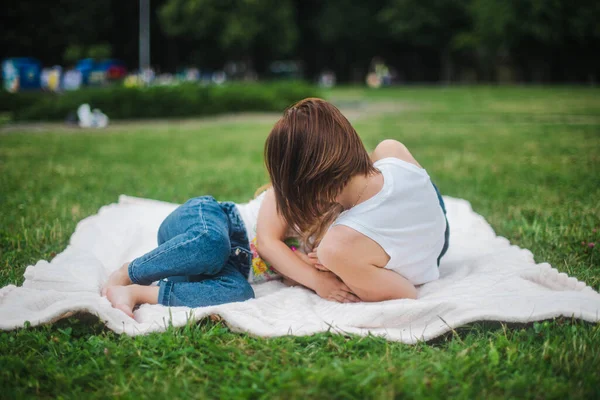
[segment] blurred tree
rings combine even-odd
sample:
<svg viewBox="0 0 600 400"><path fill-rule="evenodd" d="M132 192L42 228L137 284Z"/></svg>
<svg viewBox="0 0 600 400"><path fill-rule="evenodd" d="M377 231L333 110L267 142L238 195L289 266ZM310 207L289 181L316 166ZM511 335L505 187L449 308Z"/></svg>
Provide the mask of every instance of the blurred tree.
<svg viewBox="0 0 600 400"><path fill-rule="evenodd" d="M112 46L107 43L101 43L97 44L87 47L87 56L96 60L100 60L109 58L112 54Z"/></svg>
<svg viewBox="0 0 600 400"><path fill-rule="evenodd" d="M190 61L202 68L221 68L229 60L251 60L259 73L265 72L270 62L279 58L298 59L304 62L308 76L314 79L325 67L336 72L338 81L361 81L372 57L380 56L407 81L447 81L460 74L491 81L498 80L498 66L512 68L518 81L561 82L595 82L600 72L600 0L371 0L367 2L347 0L172 0L151 0L151 61L157 71L175 71ZM10 2L0 14L0 58L26 56L38 57L44 65L73 62L86 55L86 49L101 43L110 44L113 57L121 59L131 68L138 66L138 2L114 0L96 2L21 0Z"/></svg>
<svg viewBox="0 0 600 400"><path fill-rule="evenodd" d="M587 47L591 45L597 48L600 37L600 26L597 21L600 17L600 3L592 0L473 0L469 9L473 20L473 29L469 32L461 34L458 39L461 45L469 45L476 49L480 59L486 80L495 80L494 69L500 55L509 56L522 72L522 79L538 82L550 80L552 65L563 64L565 60L556 59L559 54L568 55L571 70L577 64L586 65L585 70L594 71L599 66L589 55ZM576 52L569 51L572 46L576 48Z"/></svg>
<svg viewBox="0 0 600 400"><path fill-rule="evenodd" d="M46 63L53 64L60 63L65 55L65 49L70 45L82 45L103 42L112 25L111 3L103 1L82 2L74 0L63 0L59 3L49 2L38 0L19 0L5 6L0 14L0 24L2 31L0 38L0 47L3 57L10 56L31 56L40 58Z"/></svg>
<svg viewBox="0 0 600 400"><path fill-rule="evenodd" d="M429 48L438 52L441 66L440 77L443 82L450 82L453 74L453 52L456 38L462 33L470 29L470 23L468 2L457 0L433 0L429 1L417 0L389 0L388 4L378 13L378 19L385 27L391 36L402 42L423 48Z"/></svg>
<svg viewBox="0 0 600 400"><path fill-rule="evenodd" d="M252 60L255 51L261 48L261 55L268 57L278 57L290 54L297 40L297 29L294 19L294 9L290 0L265 0L261 1L247 0L167 0L160 9L159 14L161 25L166 33L171 37L196 39L201 48L196 48L196 58L206 57L210 60L215 58L213 53L217 54L222 63L228 60ZM203 60L197 60L201 65Z"/></svg>
<svg viewBox="0 0 600 400"><path fill-rule="evenodd" d="M372 0L367 2L348 0L329 0L325 2L316 2L316 11L311 19L304 22L318 40L309 51L320 52L322 68L327 68L337 70L339 80L349 80L363 82L371 59L375 56L382 56L382 50L386 40L386 32L378 22L376 16L389 0Z"/></svg>
<svg viewBox="0 0 600 400"><path fill-rule="evenodd" d="M71 44L72 45L68 45L63 54L63 58L64 62L68 65L70 65L74 64L83 57L84 52L83 47L79 45L75 45Z"/></svg>

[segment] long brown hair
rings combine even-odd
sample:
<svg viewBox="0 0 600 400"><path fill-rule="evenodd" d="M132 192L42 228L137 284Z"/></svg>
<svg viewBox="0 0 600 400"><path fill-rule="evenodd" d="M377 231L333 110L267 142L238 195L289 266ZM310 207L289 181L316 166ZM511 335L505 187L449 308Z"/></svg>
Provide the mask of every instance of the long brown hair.
<svg viewBox="0 0 600 400"><path fill-rule="evenodd" d="M365 176L376 171L360 138L350 123L334 105L317 98L307 98L289 107L273 128L266 141L264 152L265 162L275 193L278 212L282 215L290 227L296 230L305 240L310 238L318 243L324 234L326 229L341 211L341 207L335 200L353 176L361 174Z"/></svg>

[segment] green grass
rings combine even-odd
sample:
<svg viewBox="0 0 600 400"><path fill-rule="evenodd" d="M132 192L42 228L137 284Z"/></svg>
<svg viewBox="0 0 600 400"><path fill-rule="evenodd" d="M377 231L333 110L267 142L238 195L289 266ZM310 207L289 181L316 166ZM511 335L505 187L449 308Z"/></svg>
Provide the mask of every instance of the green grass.
<svg viewBox="0 0 600 400"><path fill-rule="evenodd" d="M47 326L0 333L0 398L109 396L245 398L332 398L453 397L596 398L600 396L600 325L560 319L521 326L476 323L431 342L409 346L371 337L362 338L320 334L311 337L264 339L231 333L221 322L207 321L162 333L133 338L114 334L93 317L81 315ZM395 138L405 143L445 194L468 199L500 235L533 252L537 262L546 262L600 289L600 256L598 246L590 250L588 243L600 244L600 91L582 88L412 88L371 91L355 88L339 88L327 94L335 103L352 107L370 104L368 113L354 123L369 148L384 138ZM105 131L14 132L0 137L0 285L21 284L24 267L63 251L78 221L117 199L120 193L178 202L206 193L223 200L246 201L267 178L262 165L262 145L273 121L265 118L207 122L187 121L177 124L117 125Z"/></svg>

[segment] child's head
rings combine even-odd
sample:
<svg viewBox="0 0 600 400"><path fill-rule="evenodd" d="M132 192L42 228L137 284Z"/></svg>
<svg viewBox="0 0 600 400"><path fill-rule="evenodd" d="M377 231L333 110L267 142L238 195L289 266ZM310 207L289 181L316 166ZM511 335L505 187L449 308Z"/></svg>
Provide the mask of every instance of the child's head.
<svg viewBox="0 0 600 400"><path fill-rule="evenodd" d="M319 230L315 225L322 225L323 220L328 218L337 205L336 198L352 177L359 174L366 175L374 171L372 162L358 135L350 123L335 106L323 100L315 98L307 98L288 108L273 128L265 143L265 161L276 196L278 209L289 225L298 229L303 233L310 231L316 234Z"/></svg>

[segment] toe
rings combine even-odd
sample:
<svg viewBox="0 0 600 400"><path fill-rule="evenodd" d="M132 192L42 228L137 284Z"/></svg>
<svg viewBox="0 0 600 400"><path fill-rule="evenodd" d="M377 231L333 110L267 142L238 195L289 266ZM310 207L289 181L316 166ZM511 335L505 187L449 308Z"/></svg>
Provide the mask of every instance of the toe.
<svg viewBox="0 0 600 400"><path fill-rule="evenodd" d="M123 304L120 304L115 307L118 309L119 309L129 316L129 317L133 319L134 317L132 310L127 307L127 306Z"/></svg>

